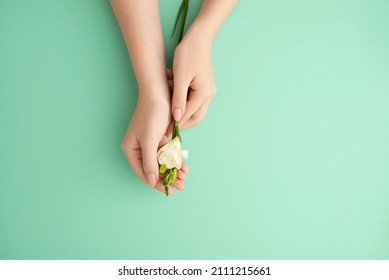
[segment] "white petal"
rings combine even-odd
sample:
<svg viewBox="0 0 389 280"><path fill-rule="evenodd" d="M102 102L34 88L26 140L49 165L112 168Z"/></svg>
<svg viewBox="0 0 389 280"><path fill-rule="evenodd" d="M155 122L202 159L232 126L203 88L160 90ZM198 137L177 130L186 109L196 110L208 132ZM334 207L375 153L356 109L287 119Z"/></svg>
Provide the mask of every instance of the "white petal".
<svg viewBox="0 0 389 280"><path fill-rule="evenodd" d="M188 158L188 151L187 150L183 150L182 152L181 150L181 156L186 159Z"/></svg>
<svg viewBox="0 0 389 280"><path fill-rule="evenodd" d="M166 168L169 169L175 168L180 169L182 164L181 151L180 142L178 136L171 141L166 144L158 150L157 157L158 161L160 165L165 165Z"/></svg>

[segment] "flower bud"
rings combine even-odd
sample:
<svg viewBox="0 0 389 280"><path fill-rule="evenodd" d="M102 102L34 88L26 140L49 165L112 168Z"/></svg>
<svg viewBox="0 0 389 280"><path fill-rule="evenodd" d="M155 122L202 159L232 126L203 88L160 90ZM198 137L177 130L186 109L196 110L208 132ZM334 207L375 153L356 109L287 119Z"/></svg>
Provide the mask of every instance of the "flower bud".
<svg viewBox="0 0 389 280"><path fill-rule="evenodd" d="M177 135L174 139L163 146L158 150L157 157L158 162L161 166L164 165L166 169L171 169L175 168L178 170L181 168L182 164L182 157L186 158L188 156L188 152L186 151L181 151L180 141L178 136Z"/></svg>

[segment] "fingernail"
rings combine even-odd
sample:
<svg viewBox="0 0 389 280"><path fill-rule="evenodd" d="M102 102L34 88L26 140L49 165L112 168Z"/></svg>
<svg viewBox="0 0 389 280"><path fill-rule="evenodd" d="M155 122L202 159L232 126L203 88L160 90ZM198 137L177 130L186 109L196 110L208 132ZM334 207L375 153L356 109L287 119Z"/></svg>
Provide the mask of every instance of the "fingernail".
<svg viewBox="0 0 389 280"><path fill-rule="evenodd" d="M173 112L174 119L177 121L179 121L181 119L182 115L182 109L178 108L175 108Z"/></svg>
<svg viewBox="0 0 389 280"><path fill-rule="evenodd" d="M146 179L148 184L152 186L154 186L156 182L156 178L155 174L150 173L146 175Z"/></svg>

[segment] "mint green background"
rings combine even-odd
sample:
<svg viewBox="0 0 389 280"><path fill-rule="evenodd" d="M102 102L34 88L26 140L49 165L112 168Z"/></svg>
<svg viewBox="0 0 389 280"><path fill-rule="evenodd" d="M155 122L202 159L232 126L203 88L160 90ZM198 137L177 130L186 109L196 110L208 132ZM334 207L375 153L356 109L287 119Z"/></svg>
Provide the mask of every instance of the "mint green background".
<svg viewBox="0 0 389 280"><path fill-rule="evenodd" d="M190 150L189 169L185 192L167 198L138 181L119 147L136 103L137 88L126 48L108 1L88 1L0 0L0 259L389 259L389 1L379 1L266 1L242 0L218 34L214 46L214 62L218 91L206 117L200 125L183 132L184 147ZM180 0L160 2L169 65L175 42L169 36ZM201 3L192 0L189 20L193 19Z"/></svg>

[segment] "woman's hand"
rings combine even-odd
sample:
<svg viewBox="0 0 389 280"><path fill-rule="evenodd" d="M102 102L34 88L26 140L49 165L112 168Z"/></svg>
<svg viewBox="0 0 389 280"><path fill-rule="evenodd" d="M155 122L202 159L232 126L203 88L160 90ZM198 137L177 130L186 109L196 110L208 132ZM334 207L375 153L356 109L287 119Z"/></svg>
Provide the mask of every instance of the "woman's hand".
<svg viewBox="0 0 389 280"><path fill-rule="evenodd" d="M216 87L212 64L212 45L216 34L224 21L231 12L239 0L204 0L200 11L181 42L175 50L173 68L174 87L172 105L172 113L181 128L186 128L199 123L205 115L212 99L216 92Z"/></svg>
<svg viewBox="0 0 389 280"><path fill-rule="evenodd" d="M187 128L199 123L205 115L208 109L210 103L216 92L216 87L213 70L212 61L212 43L213 39L201 36L201 31L192 26L188 31L181 43L177 47L174 54L173 75L174 86L172 104L172 113L176 121L179 121L179 128Z"/></svg>
<svg viewBox="0 0 389 280"><path fill-rule="evenodd" d="M149 185L162 192L166 192L159 174L159 166L157 160L157 149L167 142L166 131L171 121L170 106L167 95L157 94L145 94L140 92L137 106L122 144L122 148L135 172L140 179ZM179 190L183 190L185 176L188 171L188 167L184 161L181 170L179 170L177 180L171 185ZM169 195L173 195L173 190L169 187Z"/></svg>

